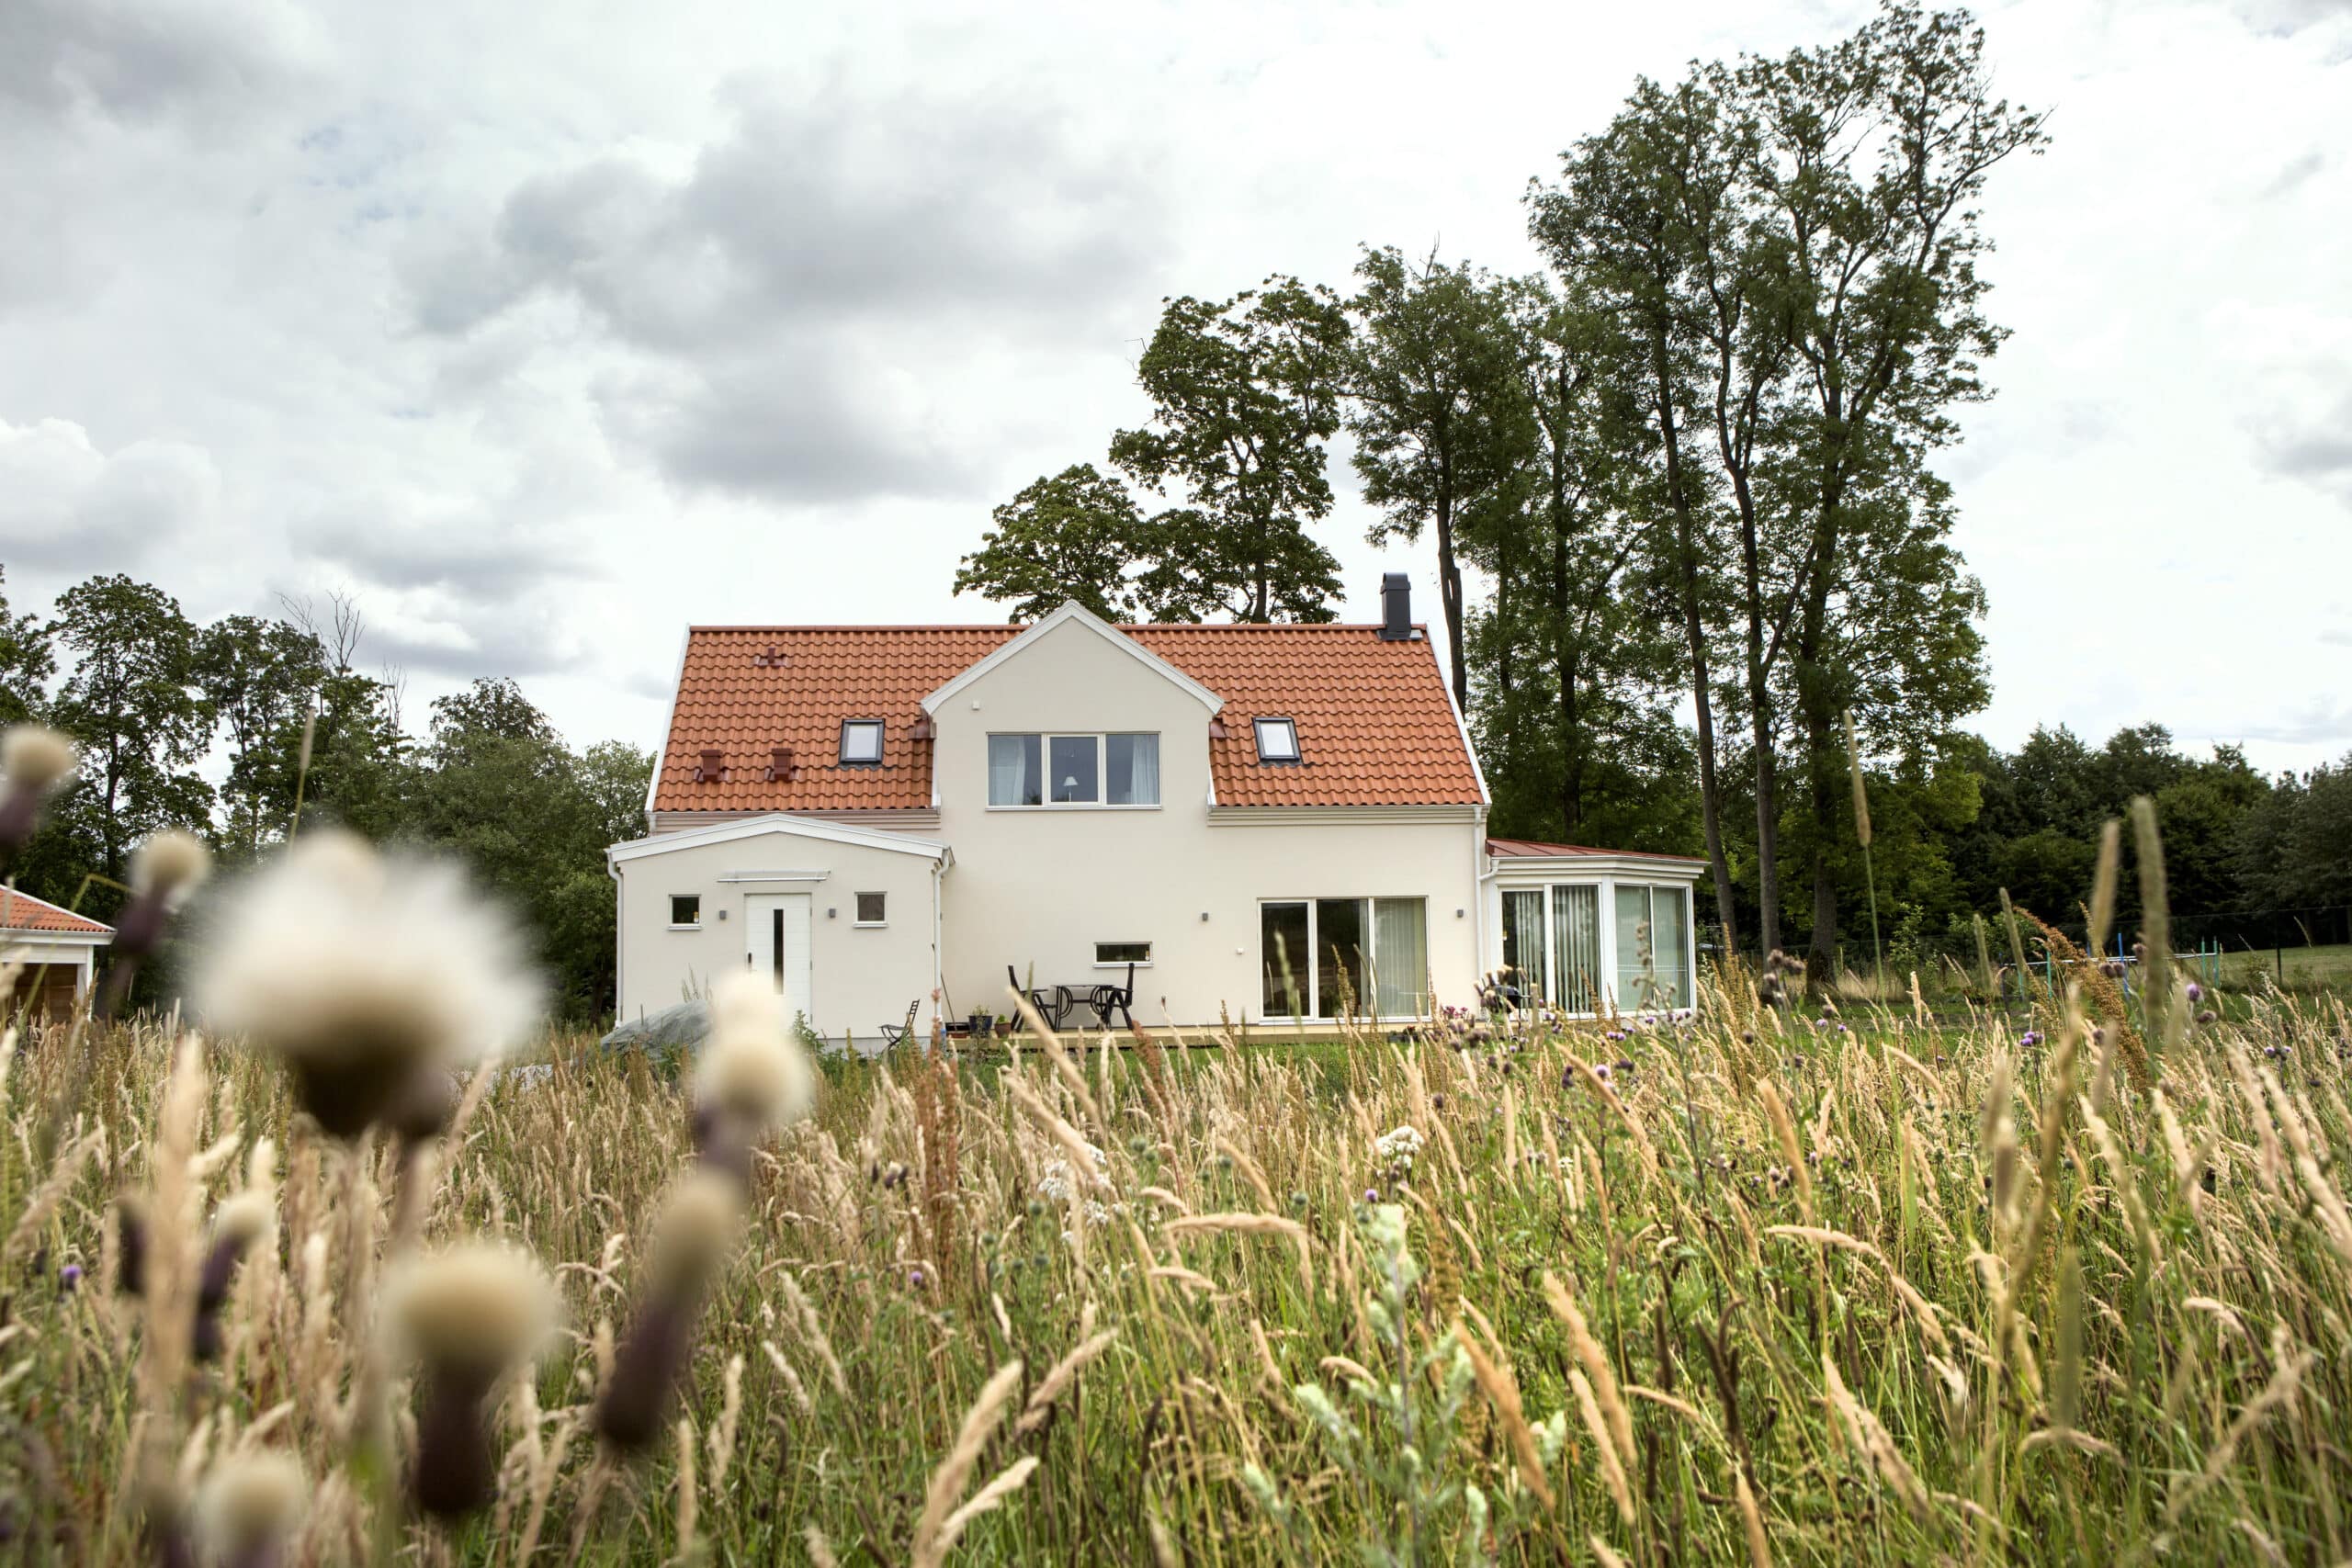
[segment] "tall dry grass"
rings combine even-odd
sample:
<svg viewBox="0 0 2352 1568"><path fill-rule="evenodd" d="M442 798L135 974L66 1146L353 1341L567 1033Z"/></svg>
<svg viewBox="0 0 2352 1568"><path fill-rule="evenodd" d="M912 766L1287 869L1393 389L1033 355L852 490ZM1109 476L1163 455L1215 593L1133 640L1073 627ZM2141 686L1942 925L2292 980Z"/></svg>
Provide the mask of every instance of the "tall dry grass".
<svg viewBox="0 0 2352 1568"><path fill-rule="evenodd" d="M1506 1032L1484 1043L1354 1042L1340 1081L1273 1047L1140 1053L1077 1038L985 1066L906 1060L828 1067L815 1116L756 1147L741 1242L710 1280L663 1440L627 1454L597 1437L596 1409L638 1303L663 1272L655 1215L696 1150L685 1089L647 1065L558 1042L544 1071L471 1081L414 1230L420 1253L468 1236L523 1248L555 1277L565 1326L552 1353L490 1395L493 1501L446 1526L406 1502L429 1380L376 1359L380 1302L409 1157L381 1136L345 1145L292 1114L284 1074L261 1052L142 1022L30 1032L15 1040L0 1174L7 1317L0 1331L0 1502L10 1532L78 1560L133 1560L266 1457L306 1477L283 1561L351 1562L415 1548L447 1560L1296 1562L1384 1551L1402 1560L1817 1561L2253 1559L2337 1562L2352 1553L2352 1227L2342 1178L2352 1138L2341 1008L2267 1007L2245 1025L2187 1026L2143 1094L2078 1015L1928 1028L1893 1011L1826 1028L1717 1007L1689 1024ZM198 1359L187 1332L213 1214L256 1191L275 1214L217 1302L218 1353ZM118 1196L146 1195L145 1291L124 1295ZM80 1071L88 1089L46 1163L34 1158L42 1115ZM370 1397L386 1410L382 1451L368 1443Z"/></svg>

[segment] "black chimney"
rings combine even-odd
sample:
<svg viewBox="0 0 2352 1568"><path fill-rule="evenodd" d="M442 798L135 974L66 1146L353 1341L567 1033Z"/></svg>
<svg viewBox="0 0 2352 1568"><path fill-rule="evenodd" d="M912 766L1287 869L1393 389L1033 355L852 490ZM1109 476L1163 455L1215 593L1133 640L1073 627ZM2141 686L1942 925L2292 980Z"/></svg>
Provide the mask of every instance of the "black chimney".
<svg viewBox="0 0 2352 1568"><path fill-rule="evenodd" d="M1384 575L1382 592L1384 621L1379 635L1381 639L1393 641L1410 640L1414 635L1411 618L1409 577L1405 573L1392 572Z"/></svg>

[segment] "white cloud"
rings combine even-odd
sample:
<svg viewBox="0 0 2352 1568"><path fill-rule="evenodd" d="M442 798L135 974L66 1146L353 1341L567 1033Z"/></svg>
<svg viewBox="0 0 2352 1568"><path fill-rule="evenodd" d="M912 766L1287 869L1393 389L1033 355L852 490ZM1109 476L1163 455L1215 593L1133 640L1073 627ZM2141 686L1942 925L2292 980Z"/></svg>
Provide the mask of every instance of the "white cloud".
<svg viewBox="0 0 2352 1568"><path fill-rule="evenodd" d="M376 6L290 0L0 0L0 204L18 219L0 258L0 551L20 606L96 570L136 570L202 615L269 608L273 592L353 588L369 611L375 655L409 667L419 704L471 674L527 673L568 734L650 739L685 621L994 618L947 588L995 503L1038 473L1100 457L1111 431L1142 417L1132 365L1167 293L1229 293L1277 270L1343 284L1360 242L1431 246L1510 272L1534 267L1519 197L1645 73L1673 75L1687 59L1830 39L1868 14L1866 0L1552 9L1419 0L1344 8L1205 0L1146 10L1060 2L977 13L947 3L767 13L711 0L589 11L554 0ZM1990 593L1996 742L2049 720L2094 736L2148 718L2196 739L2239 726L2263 765L2307 765L2334 746L2348 536L2342 367L2352 355L2352 9L2337 0L2011 0L1984 16L2003 92L2056 110L2051 152L1998 171L1987 199L1993 317L2014 330L1951 458L1965 549ZM1407 570L1433 607L1430 551L1366 546L1366 513L1341 473L1342 507L1324 531L1363 618L1383 570Z"/></svg>
<svg viewBox="0 0 2352 1568"><path fill-rule="evenodd" d="M81 424L46 418L23 428L0 421L0 535L13 561L37 567L64 566L81 571L117 570L136 564L175 534L206 530L213 524L220 487L219 474L204 447L161 440L135 442L108 454L96 446Z"/></svg>

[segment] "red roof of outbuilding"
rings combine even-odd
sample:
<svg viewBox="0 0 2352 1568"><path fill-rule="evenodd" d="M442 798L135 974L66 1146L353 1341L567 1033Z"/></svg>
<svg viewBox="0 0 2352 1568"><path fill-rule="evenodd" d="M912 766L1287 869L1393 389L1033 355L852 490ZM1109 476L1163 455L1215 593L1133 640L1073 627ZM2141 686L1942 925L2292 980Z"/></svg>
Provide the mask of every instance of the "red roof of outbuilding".
<svg viewBox="0 0 2352 1568"><path fill-rule="evenodd" d="M651 806L655 811L789 811L928 808L932 803L931 742L913 738L923 698L1024 630L1020 626L854 627L708 626L690 629ZM1225 737L1208 741L1216 798L1223 806L1360 806L1477 804L1478 778L1428 637L1390 642L1370 626L1146 625L1115 628L1222 698ZM883 766L844 768L837 763L841 723L861 717L886 721ZM1303 758L1299 766L1260 765L1250 722L1260 716L1294 718ZM789 783L766 779L772 748L792 747L797 777ZM724 755L723 778L695 783L701 751L714 747Z"/></svg>
<svg viewBox="0 0 2352 1568"><path fill-rule="evenodd" d="M0 930L27 931L96 935L112 935L112 928L54 904L13 889L0 889Z"/></svg>

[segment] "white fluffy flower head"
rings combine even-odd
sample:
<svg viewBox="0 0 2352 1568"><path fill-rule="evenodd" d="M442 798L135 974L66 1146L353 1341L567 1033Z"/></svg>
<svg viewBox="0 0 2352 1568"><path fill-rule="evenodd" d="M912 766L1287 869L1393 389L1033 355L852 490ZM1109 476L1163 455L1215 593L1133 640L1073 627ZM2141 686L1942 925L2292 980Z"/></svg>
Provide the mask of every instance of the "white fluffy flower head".
<svg viewBox="0 0 2352 1568"><path fill-rule="evenodd" d="M702 1105L734 1117L762 1133L808 1115L814 1100L814 1072L804 1050L791 1035L785 998L755 972L744 971L719 982L711 992L712 1030L696 1071L696 1095Z"/></svg>
<svg viewBox="0 0 2352 1568"><path fill-rule="evenodd" d="M305 835L224 899L194 987L198 1006L218 1032L248 1035L299 1062L319 1066L379 1060L412 1067L464 1061L496 1054L522 1039L538 1021L543 995L516 929L503 913L476 897L455 864L414 857L385 858L351 834L334 831Z"/></svg>
<svg viewBox="0 0 2352 1568"><path fill-rule="evenodd" d="M70 779L77 764L76 751L69 739L59 733L36 725L19 725L9 728L0 739L0 772L9 785L46 795Z"/></svg>
<svg viewBox="0 0 2352 1568"><path fill-rule="evenodd" d="M137 893L164 901L167 905L203 882L210 873L212 858L209 849L197 837L178 829L164 829L145 840L133 853L130 867L132 886Z"/></svg>
<svg viewBox="0 0 2352 1568"><path fill-rule="evenodd" d="M387 1283L385 1310L405 1352L436 1366L488 1377L512 1365L536 1357L556 1326L560 1304L554 1287L537 1259L518 1247L470 1240L406 1264Z"/></svg>

